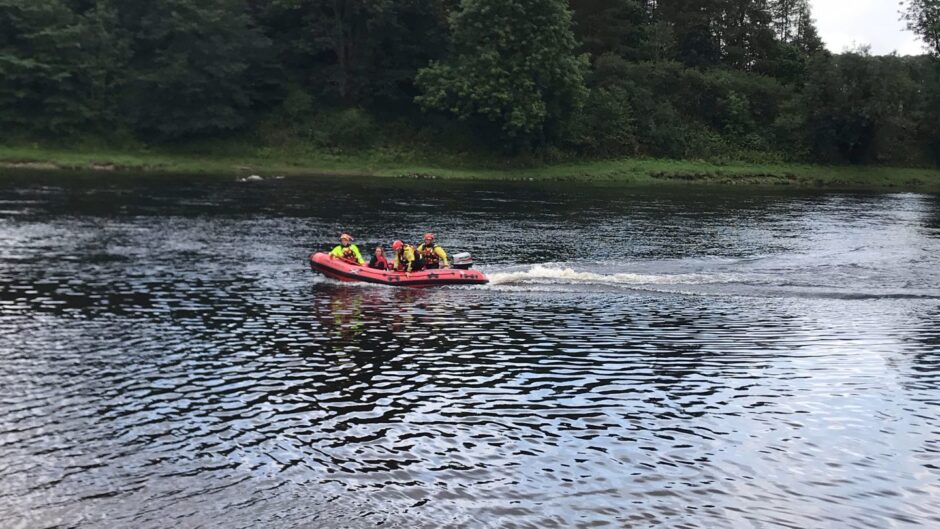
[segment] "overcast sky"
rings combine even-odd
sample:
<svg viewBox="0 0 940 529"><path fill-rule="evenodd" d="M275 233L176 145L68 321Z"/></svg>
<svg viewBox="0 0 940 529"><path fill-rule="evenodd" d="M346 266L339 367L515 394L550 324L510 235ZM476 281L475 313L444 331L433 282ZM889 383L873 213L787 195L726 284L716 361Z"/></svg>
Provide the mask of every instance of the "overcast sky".
<svg viewBox="0 0 940 529"><path fill-rule="evenodd" d="M920 54L925 52L922 45L900 20L898 0L810 0L820 35L829 50L838 53L857 44L870 44L872 54L888 54L895 51L902 55Z"/></svg>

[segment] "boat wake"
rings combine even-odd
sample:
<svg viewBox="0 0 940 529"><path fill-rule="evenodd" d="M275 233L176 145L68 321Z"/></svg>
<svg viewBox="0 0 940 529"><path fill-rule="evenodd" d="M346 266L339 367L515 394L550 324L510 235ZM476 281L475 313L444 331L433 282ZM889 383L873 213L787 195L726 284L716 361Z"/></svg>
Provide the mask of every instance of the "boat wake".
<svg viewBox="0 0 940 529"><path fill-rule="evenodd" d="M940 290L933 288L912 288L898 285L873 283L869 284L846 282L842 283L824 281L810 273L795 283L772 270L743 270L740 263L727 262L706 264L701 262L691 263L676 263L656 262L614 266L597 263L564 263L540 264L493 271L487 271L491 288L499 290L548 292L552 291L627 290L686 295L759 297L764 298L782 298L887 299L940 299ZM646 270L656 270L658 274L637 270L641 266Z"/></svg>
<svg viewBox="0 0 940 529"><path fill-rule="evenodd" d="M621 272L605 273L598 271L578 269L562 264L537 264L521 270L498 271L489 273L490 284L494 286L555 285L571 285L586 286L590 285L607 286L635 287L659 285L701 285L729 283L741 280L737 275L726 273L670 273L656 274L629 272Z"/></svg>
<svg viewBox="0 0 940 529"><path fill-rule="evenodd" d="M940 289L933 285L900 284L889 277L866 276L854 267L792 269L783 275L773 263L765 264L758 260L709 259L639 261L627 263L583 262L558 262L527 265L509 265L483 269L490 281L484 288L494 291L573 294L592 292L631 292L685 296L814 299L875 300L883 299L940 300ZM370 283L342 283L317 275L314 281L329 285L341 285L347 288L376 289L384 286ZM476 289L480 286L457 286L461 289Z"/></svg>

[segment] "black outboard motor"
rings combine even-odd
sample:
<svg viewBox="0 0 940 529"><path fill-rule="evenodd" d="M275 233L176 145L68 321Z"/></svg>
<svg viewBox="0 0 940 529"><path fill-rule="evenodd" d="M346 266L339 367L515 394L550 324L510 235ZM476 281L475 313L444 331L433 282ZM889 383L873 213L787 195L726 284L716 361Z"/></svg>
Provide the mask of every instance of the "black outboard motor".
<svg viewBox="0 0 940 529"><path fill-rule="evenodd" d="M471 254L467 252L461 252L453 255L451 261L452 267L456 269L462 269L466 270L471 268L473 264L473 260Z"/></svg>

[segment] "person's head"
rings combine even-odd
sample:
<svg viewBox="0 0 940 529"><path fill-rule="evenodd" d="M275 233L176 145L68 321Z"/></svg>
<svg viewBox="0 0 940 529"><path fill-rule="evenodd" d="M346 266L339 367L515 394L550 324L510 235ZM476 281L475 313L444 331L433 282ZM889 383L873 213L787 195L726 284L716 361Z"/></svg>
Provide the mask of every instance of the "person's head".
<svg viewBox="0 0 940 529"><path fill-rule="evenodd" d="M353 240L352 236L347 233L343 233L340 237L340 241L343 246L349 246Z"/></svg>
<svg viewBox="0 0 940 529"><path fill-rule="evenodd" d="M432 233L427 233L424 235L424 239L423 239L425 244L433 244L435 239L435 235Z"/></svg>
<svg viewBox="0 0 940 529"><path fill-rule="evenodd" d="M403 242L400 240L395 240L392 244L392 249L397 252L397 251L401 251L404 246Z"/></svg>
<svg viewBox="0 0 940 529"><path fill-rule="evenodd" d="M383 245L379 245L375 247L375 251L374 252L377 257L384 257L385 253Z"/></svg>

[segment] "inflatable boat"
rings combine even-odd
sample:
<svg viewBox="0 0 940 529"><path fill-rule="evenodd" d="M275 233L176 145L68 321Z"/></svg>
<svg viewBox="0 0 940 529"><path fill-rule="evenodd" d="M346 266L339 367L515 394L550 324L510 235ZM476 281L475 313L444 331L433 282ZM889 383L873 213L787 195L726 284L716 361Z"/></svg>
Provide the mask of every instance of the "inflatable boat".
<svg viewBox="0 0 940 529"><path fill-rule="evenodd" d="M489 282L488 278L481 272L469 268L472 264L469 254L458 254L454 256L453 268L424 270L408 273L389 270L373 269L319 252L310 255L310 266L313 271L336 280L347 282L364 282L415 288L422 288L451 285L481 285Z"/></svg>

